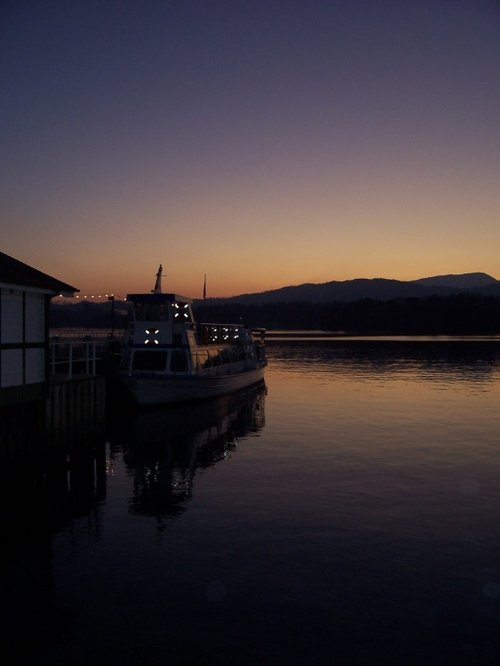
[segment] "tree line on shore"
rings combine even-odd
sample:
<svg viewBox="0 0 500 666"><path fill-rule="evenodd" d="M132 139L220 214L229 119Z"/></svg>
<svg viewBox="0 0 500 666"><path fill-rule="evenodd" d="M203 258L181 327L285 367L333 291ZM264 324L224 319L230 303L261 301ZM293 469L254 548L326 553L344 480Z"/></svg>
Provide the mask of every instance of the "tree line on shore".
<svg viewBox="0 0 500 666"><path fill-rule="evenodd" d="M432 296L424 298L400 298L384 301L364 299L351 302L315 303L281 303L256 305L228 304L209 306L197 305L195 310L198 320L237 323L241 322L248 326L258 326L273 330L279 329L298 330L320 330L342 332L353 334L459 335L480 335L500 333L500 298L466 294L449 296Z"/></svg>
<svg viewBox="0 0 500 666"><path fill-rule="evenodd" d="M193 305L196 321L232 323L265 328L269 330L320 330L342 332L350 334L459 335L485 335L500 334L500 298L482 295L461 293L456 295L400 298L382 301L371 299L363 299L350 302L315 303L306 302L253 304L229 303L205 304L201 301L195 301ZM50 322L51 327L125 328L127 319L124 310L114 311L109 303L94 303L85 302L76 304L52 304Z"/></svg>

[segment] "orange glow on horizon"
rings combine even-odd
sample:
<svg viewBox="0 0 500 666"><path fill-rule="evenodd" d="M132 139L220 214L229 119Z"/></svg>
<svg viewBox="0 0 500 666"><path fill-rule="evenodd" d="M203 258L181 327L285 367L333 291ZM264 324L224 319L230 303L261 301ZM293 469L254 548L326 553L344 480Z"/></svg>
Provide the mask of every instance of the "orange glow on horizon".
<svg viewBox="0 0 500 666"><path fill-rule="evenodd" d="M381 11L366 11L365 3L294 3L294 12L256 2L224 10L225 21L211 3L160 3L115 9L51 3L49 14L42 3L14 3L5 24L0 45L3 79L3 151L0 206L2 251L92 296L151 291L159 263L164 264L163 290L201 299L207 274L207 297L224 297L303 284L366 278L409 280L449 273L483 272L500 277L498 109L498 11L487 3L435 3L423 12L418 3L384 3ZM113 25L112 49L107 32L95 26Z"/></svg>

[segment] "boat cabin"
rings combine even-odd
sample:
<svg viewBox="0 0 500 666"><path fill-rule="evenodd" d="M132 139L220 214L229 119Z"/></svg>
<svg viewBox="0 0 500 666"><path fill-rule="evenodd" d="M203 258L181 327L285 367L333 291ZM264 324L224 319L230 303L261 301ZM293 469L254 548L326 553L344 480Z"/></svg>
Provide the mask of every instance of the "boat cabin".
<svg viewBox="0 0 500 666"><path fill-rule="evenodd" d="M125 360L126 368L130 374L171 374L214 373L216 368L247 360L251 354L247 329L242 326L204 323L196 325L192 310L192 299L172 293L153 293L149 294L127 294L127 302L132 303L128 350Z"/></svg>
<svg viewBox="0 0 500 666"><path fill-rule="evenodd" d="M191 330L195 327L191 304L192 300L186 297L168 293L162 294L154 293L150 294L127 294L127 302L132 303L131 340L134 344L141 344L152 347L159 345L182 345L187 343L186 336L186 331Z"/></svg>

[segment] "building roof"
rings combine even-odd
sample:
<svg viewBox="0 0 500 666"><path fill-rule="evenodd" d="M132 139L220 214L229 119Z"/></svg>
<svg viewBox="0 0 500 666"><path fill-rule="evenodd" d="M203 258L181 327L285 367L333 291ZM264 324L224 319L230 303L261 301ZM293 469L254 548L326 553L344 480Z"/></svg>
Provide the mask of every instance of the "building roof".
<svg viewBox="0 0 500 666"><path fill-rule="evenodd" d="M79 291L78 289L46 274L1 252L0 253L0 283L25 287L30 287L45 290L53 293L54 295L60 293L73 293Z"/></svg>

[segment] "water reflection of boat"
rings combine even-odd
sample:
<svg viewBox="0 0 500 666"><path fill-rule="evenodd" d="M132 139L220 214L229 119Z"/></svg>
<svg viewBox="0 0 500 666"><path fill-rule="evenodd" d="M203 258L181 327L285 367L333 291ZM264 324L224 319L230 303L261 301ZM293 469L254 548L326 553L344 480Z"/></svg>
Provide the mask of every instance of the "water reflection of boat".
<svg viewBox="0 0 500 666"><path fill-rule="evenodd" d="M130 505L132 512L156 517L161 527L165 518L176 515L184 510L186 500L191 497L194 478L197 468L205 468L228 458L235 449L240 438L264 428L266 386L262 383L243 391L194 405L181 405L162 410L131 413L127 419L120 418L119 422L114 424L110 437L112 446L122 448L125 463L134 476L134 490Z"/></svg>
<svg viewBox="0 0 500 666"><path fill-rule="evenodd" d="M247 387L263 379L266 365L265 352L265 329L248 329L241 325L195 323L190 299L174 294L164 294L161 290L162 267L160 265L153 293L127 295L127 301L132 305L132 319L128 344L124 348L122 367L118 374L118 378L134 398L139 405L154 405L191 400L208 399Z"/></svg>

